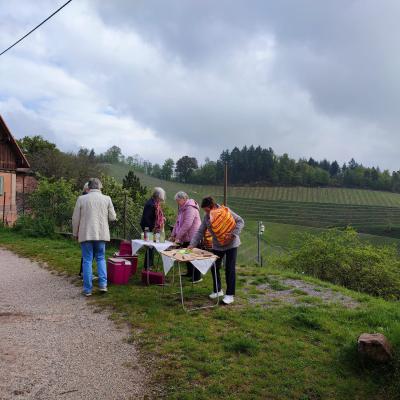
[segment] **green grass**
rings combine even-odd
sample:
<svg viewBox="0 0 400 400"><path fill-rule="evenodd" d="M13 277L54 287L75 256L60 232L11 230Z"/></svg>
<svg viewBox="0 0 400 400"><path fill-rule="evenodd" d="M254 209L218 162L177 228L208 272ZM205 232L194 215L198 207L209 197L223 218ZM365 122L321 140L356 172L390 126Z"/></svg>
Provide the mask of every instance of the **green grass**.
<svg viewBox="0 0 400 400"><path fill-rule="evenodd" d="M178 297L169 290L164 293L157 287L143 287L136 275L128 286L111 286L107 296L94 296L91 303L111 309L113 320L129 322L132 334L129 340L138 344L143 362L147 364L153 380L162 382L164 396L169 399L273 399L277 400L304 399L399 399L400 388L399 361L388 367L372 367L359 364L356 354L356 338L363 332L382 332L390 338L396 349L400 348L400 309L397 304L359 294L289 272L283 272L246 266L238 268L238 302L232 307L225 307L188 314L182 311ZM264 281L268 274L277 279L296 278L316 283L321 288L332 288L358 300L361 306L351 310L338 305L314 304L305 296L304 306L292 306L282 303L268 309L250 304L244 290L248 280ZM76 274L79 266L80 252L77 243L64 239L54 240L25 238L7 230L0 230L0 245L11 249L19 254L48 264L50 268L71 276ZM185 294L201 303L207 302L206 296L210 289L210 276L202 285L196 286L192 294L189 288Z"/></svg>

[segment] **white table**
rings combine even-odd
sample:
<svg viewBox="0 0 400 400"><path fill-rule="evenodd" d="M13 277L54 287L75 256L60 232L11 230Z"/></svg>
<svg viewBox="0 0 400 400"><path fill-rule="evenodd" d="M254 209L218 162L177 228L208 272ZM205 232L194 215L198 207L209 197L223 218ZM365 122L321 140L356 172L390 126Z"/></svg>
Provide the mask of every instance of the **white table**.
<svg viewBox="0 0 400 400"><path fill-rule="evenodd" d="M147 241L139 239L135 239L131 241L132 245L132 255L136 255L139 250L143 247L146 247L146 252L147 252L149 248L154 248L156 249L158 253L165 250L174 245L174 243L169 241L166 241L162 243L161 242ZM150 266L149 264L148 266L149 260L149 256L147 253L147 261L146 270L149 270ZM149 285L149 275L147 278L148 282L147 282Z"/></svg>
<svg viewBox="0 0 400 400"><path fill-rule="evenodd" d="M196 307L188 309L185 305L184 301L182 280L181 267L181 263L184 262L184 263L189 262L203 275L205 275L215 263L218 258L216 255L211 255L208 258L200 257L200 259L191 259L187 261L183 261L176 258L161 251L162 261L163 261L164 275L167 275L172 268L176 261L178 268L180 286L181 302L183 310L187 312L203 309L212 308L218 306L219 302L219 296L217 296L215 304L207 306ZM215 267L214 269L214 274L215 282L217 279L217 272Z"/></svg>

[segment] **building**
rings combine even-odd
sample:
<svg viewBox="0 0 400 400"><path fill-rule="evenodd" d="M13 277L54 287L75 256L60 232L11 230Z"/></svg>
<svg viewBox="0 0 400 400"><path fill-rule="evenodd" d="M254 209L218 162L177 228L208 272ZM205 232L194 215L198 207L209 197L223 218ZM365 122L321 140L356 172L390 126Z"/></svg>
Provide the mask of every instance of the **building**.
<svg viewBox="0 0 400 400"><path fill-rule="evenodd" d="M0 223L7 225L11 225L15 223L19 212L24 212L25 206L25 195L33 191L36 186L36 180L31 171L29 163L11 133L2 117L0 115Z"/></svg>

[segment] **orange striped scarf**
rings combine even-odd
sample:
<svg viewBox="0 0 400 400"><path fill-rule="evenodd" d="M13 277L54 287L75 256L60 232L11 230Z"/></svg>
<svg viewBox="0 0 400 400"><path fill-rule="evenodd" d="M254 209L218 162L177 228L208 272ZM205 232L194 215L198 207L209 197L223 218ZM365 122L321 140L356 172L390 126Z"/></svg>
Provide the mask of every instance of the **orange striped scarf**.
<svg viewBox="0 0 400 400"><path fill-rule="evenodd" d="M210 215L210 219L211 227L220 245L224 245L228 244L231 240L226 239L226 235L232 233L236 226L235 220L227 207L223 206L219 206L221 207L211 210Z"/></svg>

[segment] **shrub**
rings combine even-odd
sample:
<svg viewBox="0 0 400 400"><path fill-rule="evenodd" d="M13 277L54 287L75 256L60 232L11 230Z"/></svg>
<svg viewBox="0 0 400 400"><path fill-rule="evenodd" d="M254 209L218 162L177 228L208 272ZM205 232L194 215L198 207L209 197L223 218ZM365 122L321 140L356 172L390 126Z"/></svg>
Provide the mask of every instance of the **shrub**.
<svg viewBox="0 0 400 400"><path fill-rule="evenodd" d="M29 215L19 217L19 218L13 228L15 231L31 237L53 237L55 234L55 223L53 219L44 217L37 217L35 218Z"/></svg>
<svg viewBox="0 0 400 400"><path fill-rule="evenodd" d="M29 197L29 204L31 208L33 217L44 224L48 224L52 221L54 226L61 227L67 224L71 218L73 210L78 193L73 190L73 183L64 179L54 180L50 180L46 178L41 178L37 188Z"/></svg>
<svg viewBox="0 0 400 400"><path fill-rule="evenodd" d="M370 244L363 243L355 230L349 228L344 231L331 230L318 234L306 234L302 239L302 244L287 257L281 261L283 266L297 272L303 273L355 290L388 299L400 299L400 262L395 246L376 247Z"/></svg>

